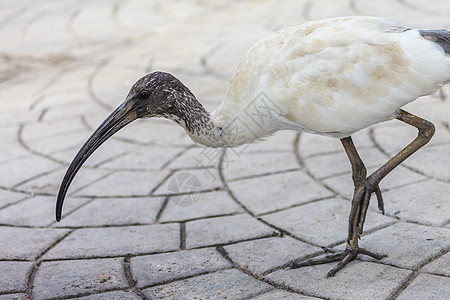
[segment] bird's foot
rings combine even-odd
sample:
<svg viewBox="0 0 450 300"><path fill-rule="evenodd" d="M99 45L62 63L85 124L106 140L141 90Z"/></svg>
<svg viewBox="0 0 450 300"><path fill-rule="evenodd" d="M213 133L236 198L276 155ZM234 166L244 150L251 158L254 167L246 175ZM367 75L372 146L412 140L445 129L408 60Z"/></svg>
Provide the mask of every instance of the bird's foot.
<svg viewBox="0 0 450 300"><path fill-rule="evenodd" d="M337 272L345 267L348 263L356 258L358 254L363 254L374 258L379 260L388 255L384 255L371 252L363 248L357 248L355 249L347 249L329 254L325 254L324 256L312 258L307 260L292 263L290 267L293 269L304 267L328 263L336 261L339 261L337 265L331 270L327 273L327 277L333 277Z"/></svg>
<svg viewBox="0 0 450 300"><path fill-rule="evenodd" d="M382 195L378 183L370 176L364 180L357 190L354 196L352 203L352 209L350 215L350 220L354 220L358 206L360 207L360 211L359 216L357 223L358 233L361 234L363 233L363 228L366 217L367 212L369 205L371 196L374 192L376 196L378 204L378 208L384 215L384 204Z"/></svg>

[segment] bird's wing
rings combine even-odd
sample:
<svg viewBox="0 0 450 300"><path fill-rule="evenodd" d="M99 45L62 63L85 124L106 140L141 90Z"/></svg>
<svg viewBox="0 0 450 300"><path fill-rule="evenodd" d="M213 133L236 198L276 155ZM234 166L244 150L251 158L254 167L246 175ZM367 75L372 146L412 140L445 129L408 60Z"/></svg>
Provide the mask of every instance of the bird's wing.
<svg viewBox="0 0 450 300"><path fill-rule="evenodd" d="M246 62L252 63L250 67L257 76L258 80L253 88L258 93L262 92L278 106L284 109L286 119L310 131L322 134L342 137L373 124L388 119L393 116L399 108L421 96L432 93L450 79L450 58L438 44L426 39L416 30L409 30L379 18L363 17L349 17L302 24L274 34L256 45L247 56ZM266 61L258 66L253 65L265 54Z"/></svg>

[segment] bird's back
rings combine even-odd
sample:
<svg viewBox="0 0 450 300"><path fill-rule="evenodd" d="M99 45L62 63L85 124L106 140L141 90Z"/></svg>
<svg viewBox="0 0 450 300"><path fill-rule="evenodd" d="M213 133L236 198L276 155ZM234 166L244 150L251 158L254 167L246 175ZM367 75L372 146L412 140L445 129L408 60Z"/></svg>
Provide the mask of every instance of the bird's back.
<svg viewBox="0 0 450 300"><path fill-rule="evenodd" d="M301 129L315 133L337 137L345 137L358 130L393 117L399 108L421 96L432 93L450 80L450 60L448 38L450 32L443 30L438 31L406 29L383 19L371 17L346 17L305 23L287 28L266 37L253 46L235 73L224 101L223 107L231 107L236 111L247 109L250 103L261 94L278 109L280 128ZM225 111L220 106L218 112L227 115Z"/></svg>

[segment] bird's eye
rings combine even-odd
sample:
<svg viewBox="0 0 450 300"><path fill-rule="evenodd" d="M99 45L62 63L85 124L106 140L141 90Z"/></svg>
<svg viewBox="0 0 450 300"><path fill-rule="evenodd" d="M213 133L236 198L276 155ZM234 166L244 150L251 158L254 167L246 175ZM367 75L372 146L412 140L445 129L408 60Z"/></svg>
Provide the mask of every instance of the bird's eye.
<svg viewBox="0 0 450 300"><path fill-rule="evenodd" d="M146 90L144 90L139 93L139 98L143 100L148 98L149 96L149 92Z"/></svg>

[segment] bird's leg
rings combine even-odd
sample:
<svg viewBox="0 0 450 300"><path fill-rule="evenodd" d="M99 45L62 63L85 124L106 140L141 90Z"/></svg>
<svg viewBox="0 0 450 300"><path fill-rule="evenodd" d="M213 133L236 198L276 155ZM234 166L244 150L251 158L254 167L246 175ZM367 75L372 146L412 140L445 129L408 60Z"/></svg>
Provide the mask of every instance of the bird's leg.
<svg viewBox="0 0 450 300"><path fill-rule="evenodd" d="M355 259L358 254L364 254L372 257L376 259L381 259L384 255L373 253L365 249L359 247L358 241L359 235L362 231L360 226L362 226L369 203L371 193L365 194L361 197L357 197L361 192L361 187L363 186L366 179L367 170L358 153L350 136L340 140L350 161L352 169L352 177L354 184L354 190L351 209L349 219L349 225L346 249L337 253L336 257L341 257L341 259L337 265L327 274L327 278L333 276L349 262ZM377 183L374 187L378 201L378 207L384 214L384 209L383 200Z"/></svg>
<svg viewBox="0 0 450 300"><path fill-rule="evenodd" d="M354 195L349 220L349 226L347 244L346 249L342 251L338 251L334 253L328 254L322 257L318 257L298 262L294 262L291 266L291 268L296 268L327 263L336 261L340 262L327 274L327 278L333 276L348 263L356 258L359 253L373 257L377 259L381 259L384 256L376 254L364 249L360 248L358 244L359 232L358 227L361 213L364 209L363 202L359 200L355 197L360 187L366 178L367 173L366 168L359 155L350 136L340 140L343 146L351 163L352 169L352 177L354 184Z"/></svg>
<svg viewBox="0 0 450 300"><path fill-rule="evenodd" d="M351 137L340 139L351 164L352 170L352 177L354 184L354 190L352 204L349 219L349 227L348 234L349 240L353 240L356 245L359 237L357 233L363 233L361 228L368 208L370 198L370 194L363 197L356 197L360 192L360 187L366 178L367 170L358 153L351 138ZM378 202L378 207L384 215L384 205L380 189L379 189L378 184L374 187Z"/></svg>
<svg viewBox="0 0 450 300"><path fill-rule="evenodd" d="M352 176L355 188L349 220L349 229L346 249L343 251L339 251L320 258L314 258L299 262L295 262L290 266L293 268L322 264L335 261L340 261L327 275L327 277L333 276L349 262L355 259L359 253L373 257L377 259L382 259L383 255L376 254L359 247L358 242L359 235L362 230L370 199L372 193L376 194L378 202L378 208L384 213L383 201L379 187L379 182L390 172L407 158L423 146L429 142L434 133L435 129L433 124L421 118L402 110L400 110L396 118L401 121L418 128L418 136L408 145L382 166L365 179L366 170L362 162L350 137L340 139L352 165Z"/></svg>
<svg viewBox="0 0 450 300"><path fill-rule="evenodd" d="M352 205L352 213L356 216L355 211L357 207L361 207L362 210L358 218L358 224L359 232L362 233L364 223L371 194L375 193L378 199L378 207L384 214L383 203L380 190L378 187L379 182L396 167L419 149L430 141L435 131L434 125L430 122L403 110L400 110L396 118L401 121L418 128L418 136L409 144L387 162L379 168L364 180L354 197ZM362 201L362 205L356 204Z"/></svg>

